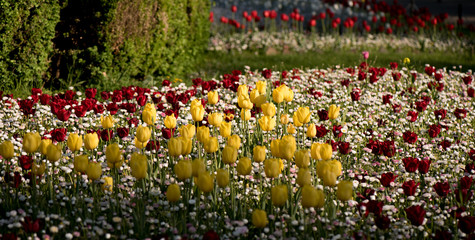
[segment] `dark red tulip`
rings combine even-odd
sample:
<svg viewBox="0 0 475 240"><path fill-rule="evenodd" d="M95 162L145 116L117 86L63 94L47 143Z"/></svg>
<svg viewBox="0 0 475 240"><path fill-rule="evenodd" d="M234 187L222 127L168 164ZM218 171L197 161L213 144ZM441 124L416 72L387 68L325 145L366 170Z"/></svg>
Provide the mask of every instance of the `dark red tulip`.
<svg viewBox="0 0 475 240"><path fill-rule="evenodd" d="M415 194L417 187L421 184L419 183L415 183L415 181L414 180L410 180L405 182L404 182L402 186L404 193L407 196L412 196Z"/></svg>
<svg viewBox="0 0 475 240"><path fill-rule="evenodd" d="M422 225L423 222L425 218L425 214L426 212L423 207L418 205L415 205L405 209L406 215L408 219L413 225L418 226Z"/></svg>
<svg viewBox="0 0 475 240"><path fill-rule="evenodd" d="M440 197L444 197L447 196L450 191L450 186L448 182L437 182L433 187L436 192Z"/></svg>
<svg viewBox="0 0 475 240"><path fill-rule="evenodd" d="M397 177L397 175L396 175L391 172L386 172L388 173L383 173L381 176L380 180L381 184L385 187L389 187L391 182L393 182Z"/></svg>

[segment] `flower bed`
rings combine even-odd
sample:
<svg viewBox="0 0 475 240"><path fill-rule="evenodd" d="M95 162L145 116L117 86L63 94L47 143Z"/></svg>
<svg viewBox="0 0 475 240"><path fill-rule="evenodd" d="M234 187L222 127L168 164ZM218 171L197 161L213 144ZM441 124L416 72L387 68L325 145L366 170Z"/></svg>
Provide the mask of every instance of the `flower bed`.
<svg viewBox="0 0 475 240"><path fill-rule="evenodd" d="M16 99L6 94L1 101L0 124L2 176L0 198L0 231L5 239L33 236L44 238L135 238L175 236L210 239L226 238L372 238L382 236L390 238L474 237L474 218L473 181L475 153L475 132L473 74L427 66L424 73L413 72L407 58L402 67L393 62L389 69L369 67L365 62L356 67L345 69L336 68L303 70L295 69L289 72L261 71L237 71L209 81L194 79L191 88L184 85L172 86L165 80L159 88L126 87L97 95L97 89L88 89L83 93L72 90L51 96L36 88L28 99Z"/></svg>

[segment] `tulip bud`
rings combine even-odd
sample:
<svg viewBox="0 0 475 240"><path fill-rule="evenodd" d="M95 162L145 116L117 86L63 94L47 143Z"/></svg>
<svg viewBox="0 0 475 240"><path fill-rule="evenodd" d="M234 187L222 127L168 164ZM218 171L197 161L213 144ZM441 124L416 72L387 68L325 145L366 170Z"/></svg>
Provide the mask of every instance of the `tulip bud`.
<svg viewBox="0 0 475 240"><path fill-rule="evenodd" d="M285 204L288 199L288 189L287 185L280 185L272 187L271 192L271 196L273 205L276 206L280 207L285 205Z"/></svg>
<svg viewBox="0 0 475 240"><path fill-rule="evenodd" d="M192 149L192 139L181 136L179 138L182 144L181 156L182 155L184 156L190 154Z"/></svg>
<svg viewBox="0 0 475 240"><path fill-rule="evenodd" d="M255 146L253 149L253 158L254 162L263 162L266 158L266 147L264 146Z"/></svg>
<svg viewBox="0 0 475 240"><path fill-rule="evenodd" d="M310 159L309 150L307 149L303 149L298 151L295 153L295 162L297 166L297 167L302 168L308 168L308 167L310 164Z"/></svg>
<svg viewBox="0 0 475 240"><path fill-rule="evenodd" d="M311 146L311 157L316 160L320 160L322 159L320 154L320 150L322 145L322 143L313 143Z"/></svg>
<svg viewBox="0 0 475 240"><path fill-rule="evenodd" d="M221 113L211 113L213 114L209 114L208 119L209 124L214 125L212 126L218 127L220 126L223 120L223 114Z"/></svg>
<svg viewBox="0 0 475 240"><path fill-rule="evenodd" d="M87 155L79 155L74 158L74 169L78 172L83 174L86 173L88 166L89 163Z"/></svg>
<svg viewBox="0 0 475 240"><path fill-rule="evenodd" d="M8 141L6 141L1 144L0 145L0 155L5 159L9 159L13 158L14 154L14 148L12 142Z"/></svg>
<svg viewBox="0 0 475 240"><path fill-rule="evenodd" d="M209 137L205 144L204 142L204 148L207 153L213 153L217 151L219 146L218 143L218 139L215 137Z"/></svg>
<svg viewBox="0 0 475 240"><path fill-rule="evenodd" d="M151 136L151 132L150 128L139 125L136 131L136 136L137 140L144 143L144 142L148 142Z"/></svg>
<svg viewBox="0 0 475 240"><path fill-rule="evenodd" d="M147 157L144 155L136 153L133 153L130 162L129 162L131 170L131 175L137 179L138 180L145 178L147 175L147 168L148 170L147 161Z"/></svg>
<svg viewBox="0 0 475 240"><path fill-rule="evenodd" d="M219 96L217 91L210 91L210 93L209 91L207 95L208 97L208 103L212 105L215 105L219 100Z"/></svg>
<svg viewBox="0 0 475 240"><path fill-rule="evenodd" d="M204 172L200 174L197 179L197 185L200 190L205 193L208 193L212 191L214 187L214 181L213 177L208 173L210 172Z"/></svg>
<svg viewBox="0 0 475 240"><path fill-rule="evenodd" d="M177 157L181 155L183 150L183 143L180 138L170 138L168 144L168 152L170 156Z"/></svg>
<svg viewBox="0 0 475 240"><path fill-rule="evenodd" d="M176 119L174 114L173 114L166 116L164 120L164 124L166 128L170 129L174 129L176 126Z"/></svg>
<svg viewBox="0 0 475 240"><path fill-rule="evenodd" d="M331 145L327 143L325 143L320 145L320 157L324 160L330 160L332 156L333 150Z"/></svg>
<svg viewBox="0 0 475 240"><path fill-rule="evenodd" d="M42 161L40 164L37 164L36 161L33 161L32 167L31 170L32 174L34 174L36 176L40 176L44 174L46 167L45 162Z"/></svg>
<svg viewBox="0 0 475 240"><path fill-rule="evenodd" d="M108 146L107 145L106 152L106 159L109 165L113 167L110 168L116 168L120 167L121 164L122 166L122 160L123 160L122 156L122 152L117 143L115 143ZM118 164L118 166L114 166L117 164Z"/></svg>
<svg viewBox="0 0 475 240"><path fill-rule="evenodd" d="M149 125L154 125L156 121L156 117L157 113L156 110L155 105L151 103L147 103L145 106L143 111L142 112L142 121L148 124Z"/></svg>
<svg viewBox="0 0 475 240"><path fill-rule="evenodd" d="M262 111L265 116L273 117L276 113L276 108L274 104L272 103L265 103L261 105L261 107Z"/></svg>
<svg viewBox="0 0 475 240"><path fill-rule="evenodd" d="M225 121L221 123L220 128L220 134L223 138L227 138L227 137L231 136L231 130L232 126L231 122L225 122Z"/></svg>
<svg viewBox="0 0 475 240"><path fill-rule="evenodd" d="M99 141L99 140L98 136L96 132L92 133L90 133L86 134L84 138L84 142L85 148L89 150L93 150L93 149L97 148Z"/></svg>
<svg viewBox="0 0 475 240"><path fill-rule="evenodd" d="M289 123L289 118L287 114L282 114L280 117L280 123L283 124L284 124L284 125Z"/></svg>
<svg viewBox="0 0 475 240"><path fill-rule="evenodd" d="M266 81L258 81L256 84L256 88L259 92L261 94L265 94L266 92Z"/></svg>
<svg viewBox="0 0 475 240"><path fill-rule="evenodd" d="M279 153L283 159L290 160L292 159L296 150L296 142L295 138L291 135L287 135L285 136L284 136L279 144Z"/></svg>
<svg viewBox="0 0 475 240"><path fill-rule="evenodd" d="M200 126L199 128L198 126L197 137L198 141L199 141L204 144L208 139L210 136L209 128L205 126Z"/></svg>
<svg viewBox="0 0 475 240"><path fill-rule="evenodd" d="M301 201L302 207L307 208L313 207L314 208L319 208L323 207L324 203L324 198L325 198L324 194L322 190L317 189L310 185L305 185L307 186L302 187L301 196Z"/></svg>
<svg viewBox="0 0 475 240"><path fill-rule="evenodd" d="M264 131L271 131L275 128L276 122L275 117L265 116L263 116L258 120L260 128Z"/></svg>
<svg viewBox="0 0 475 240"><path fill-rule="evenodd" d="M241 158L240 158L237 164L237 171L239 175L241 175L245 176L250 174L252 170L252 166L251 161L249 158L245 157Z"/></svg>
<svg viewBox="0 0 475 240"><path fill-rule="evenodd" d="M241 119L245 121L249 121L251 117L251 113L249 109L242 109L241 112Z"/></svg>
<svg viewBox="0 0 475 240"><path fill-rule="evenodd" d="M100 121L101 119L101 124L104 129L109 129L113 127L114 123L114 121L113 116L110 115L106 117L101 116Z"/></svg>
<svg viewBox="0 0 475 240"><path fill-rule="evenodd" d="M275 139L271 141L271 147L270 145L271 151L271 155L277 158L279 158L283 155L280 152L280 144L281 140L277 139Z"/></svg>
<svg viewBox="0 0 475 240"><path fill-rule="evenodd" d="M229 178L229 172L227 170L223 169L219 169L218 168L216 178L217 176L217 182L219 187L222 188L226 187L229 183L230 179Z"/></svg>
<svg viewBox="0 0 475 240"><path fill-rule="evenodd" d="M257 228L263 228L268 225L267 213L263 210L255 209L253 212L252 217L252 221L253 225Z"/></svg>
<svg viewBox="0 0 475 240"><path fill-rule="evenodd" d="M41 137L40 136L37 132L33 133L34 132L29 132L24 135L23 142L23 150L28 153L32 153L37 151L39 147L41 141Z"/></svg>
<svg viewBox="0 0 475 240"><path fill-rule="evenodd" d="M51 143L52 145L52 140L50 139L42 139L39 147L39 150L42 155L45 156L47 155L47 148Z"/></svg>
<svg viewBox="0 0 475 240"><path fill-rule="evenodd" d="M317 132L316 129L315 124L309 124L307 128L306 135L307 137L311 138L315 137Z"/></svg>
<svg viewBox="0 0 475 240"><path fill-rule="evenodd" d="M201 159L194 159L192 162L192 173L193 177L198 177L201 173L206 171L206 166L203 160Z"/></svg>
<svg viewBox="0 0 475 240"><path fill-rule="evenodd" d="M180 160L174 167L174 171L178 179L183 181L191 177L192 175L192 162L189 160Z"/></svg>
<svg viewBox="0 0 475 240"><path fill-rule="evenodd" d="M82 146L83 142L83 138L76 133L71 133L68 138L67 143L68 146L71 151L76 152L74 151L79 151Z"/></svg>
<svg viewBox="0 0 475 240"><path fill-rule="evenodd" d="M287 132L288 134L292 134L292 135L296 133L296 130L293 124L291 123L290 123L287 128Z"/></svg>
<svg viewBox="0 0 475 240"><path fill-rule="evenodd" d="M192 106L190 109L190 112L192 116L193 121L198 122L202 121L204 116L205 111L203 106L200 104L196 106Z"/></svg>
<svg viewBox="0 0 475 240"><path fill-rule="evenodd" d="M311 114L309 108L310 107L299 107L296 113L297 113L298 120L303 124L308 123L310 120Z"/></svg>
<svg viewBox="0 0 475 240"><path fill-rule="evenodd" d="M102 172L101 163L95 162L90 162L87 167L86 173L89 179L94 180L92 181L100 179Z"/></svg>
<svg viewBox="0 0 475 240"><path fill-rule="evenodd" d="M303 126L303 125L302 121L301 123L298 116L298 112L296 112L298 111L294 112L293 117L293 124L297 127Z"/></svg>
<svg viewBox="0 0 475 240"><path fill-rule="evenodd" d="M352 199L353 193L353 182L351 181L340 181L338 185L336 194L338 199L341 201L347 201Z"/></svg>
<svg viewBox="0 0 475 240"><path fill-rule="evenodd" d="M328 114L329 119L334 119L338 118L340 110L340 107L335 105L332 105L329 107Z"/></svg>
<svg viewBox="0 0 475 240"><path fill-rule="evenodd" d="M231 146L237 149L239 149L241 145L241 138L237 135L235 134L228 138L227 143L227 145Z"/></svg>
<svg viewBox="0 0 475 240"><path fill-rule="evenodd" d="M172 184L168 186L166 193L166 197L169 202L176 202L180 200L181 196L180 187L176 184Z"/></svg>
<svg viewBox="0 0 475 240"><path fill-rule="evenodd" d="M264 171L266 175L267 178L274 178L278 177L281 171L280 163L280 159L279 159L273 158L275 159L266 159L264 162Z"/></svg>
<svg viewBox="0 0 475 240"><path fill-rule="evenodd" d="M226 145L223 150L222 153L222 157L223 163L228 164L232 164L236 162L237 158L237 149L232 146Z"/></svg>
<svg viewBox="0 0 475 240"><path fill-rule="evenodd" d="M113 178L111 177L103 177L104 182L102 186L102 190L105 191L107 191L112 192L113 186Z"/></svg>
<svg viewBox="0 0 475 240"><path fill-rule="evenodd" d="M309 169L307 168L300 168L297 175L296 183L301 187L305 186L306 185L310 185L311 183L311 174Z"/></svg>
<svg viewBox="0 0 475 240"><path fill-rule="evenodd" d="M181 127L179 131L181 136L183 136L190 139L193 138L196 132L196 128L195 126L191 124L187 124L187 125Z"/></svg>
<svg viewBox="0 0 475 240"><path fill-rule="evenodd" d="M62 154L62 150L61 146L52 144L50 144L47 149L47 153L46 157L47 159L48 160L53 163L59 160Z"/></svg>

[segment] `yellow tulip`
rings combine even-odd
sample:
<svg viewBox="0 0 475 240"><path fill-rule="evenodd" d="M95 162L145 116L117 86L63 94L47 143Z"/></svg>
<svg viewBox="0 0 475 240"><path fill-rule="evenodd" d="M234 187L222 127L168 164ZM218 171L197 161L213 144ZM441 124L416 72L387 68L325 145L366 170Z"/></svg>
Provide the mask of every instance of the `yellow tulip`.
<svg viewBox="0 0 475 240"><path fill-rule="evenodd" d="M296 129L292 123L288 123L290 124L287 126L287 132L288 134L292 134L292 135L296 133Z"/></svg>
<svg viewBox="0 0 475 240"><path fill-rule="evenodd" d="M307 137L311 138L315 137L317 132L316 129L315 124L309 124L307 128L306 135Z"/></svg>
<svg viewBox="0 0 475 240"><path fill-rule="evenodd" d="M37 151L39 147L41 141L41 137L40 136L37 132L33 133L34 132L29 132L24 135L23 142L23 150L28 153L32 153Z"/></svg>
<svg viewBox="0 0 475 240"><path fill-rule="evenodd" d="M250 100L249 96L240 95L238 98L238 106L241 108L248 109L252 109L253 105L253 104Z"/></svg>
<svg viewBox="0 0 475 240"><path fill-rule="evenodd" d="M333 150L331 145L327 143L325 143L320 145L320 157L324 160L330 160L332 156Z"/></svg>
<svg viewBox="0 0 475 240"><path fill-rule="evenodd" d="M82 146L83 142L83 138L76 133L71 133L68 137L67 141L67 145L71 151L76 152L74 151L79 151Z"/></svg>
<svg viewBox="0 0 475 240"><path fill-rule="evenodd" d="M272 187L271 192L271 197L273 205L279 207L284 206L288 199L288 189L287 185L280 185Z"/></svg>
<svg viewBox="0 0 475 240"><path fill-rule="evenodd" d="M337 160L321 160L323 161L319 161L316 166L317 170L317 175L321 178L323 179L324 175L328 172L331 172L334 176L335 174L335 178L341 175L342 173L342 168L341 163Z"/></svg>
<svg viewBox="0 0 475 240"><path fill-rule="evenodd" d="M148 142L140 142L137 138L136 136L134 139L134 146L138 149L143 149L145 146L146 148L146 146Z"/></svg>
<svg viewBox="0 0 475 240"><path fill-rule="evenodd" d="M122 156L122 152L117 143L113 143L115 144L110 144L110 145L106 147L106 159L109 166L109 167L114 168L120 167L122 164L123 157ZM118 166L115 165L117 164Z"/></svg>
<svg viewBox="0 0 475 240"><path fill-rule="evenodd" d="M231 122L224 122L226 121L222 122L219 129L220 129L220 134L223 138L227 138L227 137L231 136L231 130L232 126Z"/></svg>
<svg viewBox="0 0 475 240"><path fill-rule="evenodd" d="M275 117L265 116L263 116L258 120L260 127L263 131L271 131L275 128L276 122Z"/></svg>
<svg viewBox="0 0 475 240"><path fill-rule="evenodd" d="M258 95L260 96L256 97L255 102L256 103L254 103L257 108L261 108L263 104L265 104L267 100L266 97L266 95Z"/></svg>
<svg viewBox="0 0 475 240"><path fill-rule="evenodd" d="M174 114L169 114L171 115L166 116L164 120L164 124L166 128L171 129L175 128L176 126L176 121L177 121Z"/></svg>
<svg viewBox="0 0 475 240"><path fill-rule="evenodd" d="M351 181L340 181L338 185L336 194L338 199L341 201L347 201L352 199L353 193L353 182Z"/></svg>
<svg viewBox="0 0 475 240"><path fill-rule="evenodd" d="M181 155L182 153L183 147L183 143L181 139L179 138L170 138L168 144L168 152L170 156L177 157Z"/></svg>
<svg viewBox="0 0 475 240"><path fill-rule="evenodd" d="M340 110L340 107L335 105L332 105L329 107L328 114L329 119L334 119L338 118Z"/></svg>
<svg viewBox="0 0 475 240"><path fill-rule="evenodd" d="M11 141L6 141L1 144L0 145L0 155L5 159L10 159L14 157L14 149L13 145Z"/></svg>
<svg viewBox="0 0 475 240"><path fill-rule="evenodd" d="M309 108L310 107L299 107L297 111L297 115L299 122L300 122L304 124L309 122L310 120L311 114Z"/></svg>
<svg viewBox="0 0 475 240"><path fill-rule="evenodd" d="M328 171L324 173L322 178L324 187L325 186L334 187L336 184L337 176L332 172Z"/></svg>
<svg viewBox="0 0 475 240"><path fill-rule="evenodd" d="M89 163L87 155L79 155L74 158L74 168L77 172L85 174Z"/></svg>
<svg viewBox="0 0 475 240"><path fill-rule="evenodd" d="M219 95L217 91L210 91L210 93L209 91L207 95L208 97L208 103L212 105L215 105L219 100Z"/></svg>
<svg viewBox="0 0 475 240"><path fill-rule="evenodd" d="M149 127L145 127L141 125L139 125L136 131L136 138L141 142L148 142L151 136L151 131Z"/></svg>
<svg viewBox="0 0 475 240"><path fill-rule="evenodd" d="M213 114L209 114L208 119L209 124L214 125L212 126L218 127L220 126L223 120L223 114L221 113L211 113Z"/></svg>
<svg viewBox="0 0 475 240"><path fill-rule="evenodd" d="M112 192L113 188L113 178L111 177L103 177L104 182L102 186L102 189L103 191L107 191Z"/></svg>
<svg viewBox="0 0 475 240"><path fill-rule="evenodd" d="M192 139L182 136L180 137L179 138L182 143L182 146L181 155L187 155L191 153L192 147Z"/></svg>
<svg viewBox="0 0 475 240"><path fill-rule="evenodd" d="M286 91L286 95L284 95L284 99L286 102L290 102L292 101L294 96L294 92L289 88L287 86L288 90Z"/></svg>
<svg viewBox="0 0 475 240"><path fill-rule="evenodd" d="M280 123L283 124L284 124L284 125L289 123L289 118L287 114L282 114L280 117Z"/></svg>
<svg viewBox="0 0 475 240"><path fill-rule="evenodd" d="M242 85L238 86L238 88L237 95L240 96L248 96L248 92L249 92L247 85Z"/></svg>
<svg viewBox="0 0 475 240"><path fill-rule="evenodd" d="M47 148L51 143L52 145L52 140L50 139L42 139L40 144L39 149L40 153L44 156L46 156L47 152Z"/></svg>
<svg viewBox="0 0 475 240"><path fill-rule="evenodd" d="M270 147L271 151L271 155L272 155L277 158L281 158L282 154L281 156L280 149L280 144L281 140L279 139L275 139L271 141L271 145Z"/></svg>
<svg viewBox="0 0 475 240"><path fill-rule="evenodd" d="M61 158L62 153L62 149L61 146L52 144L50 144L47 149L47 154L46 156L47 160L48 160L53 163L57 161Z"/></svg>
<svg viewBox="0 0 475 240"><path fill-rule="evenodd" d="M246 157L241 157L243 158L240 158L237 164L237 166L236 168L239 175L241 175L245 176L250 174L252 170L252 166L251 161L250 159Z"/></svg>
<svg viewBox="0 0 475 240"><path fill-rule="evenodd" d="M34 162L33 160L33 163L31 169L32 174L34 174L36 176L40 176L44 174L46 167L45 162L42 161L41 164L38 165L35 160Z"/></svg>
<svg viewBox="0 0 475 240"><path fill-rule="evenodd" d="M267 213L263 210L255 209L252 214L252 221L253 225L257 228L264 228L268 223Z"/></svg>
<svg viewBox="0 0 475 240"><path fill-rule="evenodd" d="M405 64L409 64L410 63L410 59L406 57L406 58L403 59L403 63Z"/></svg>
<svg viewBox="0 0 475 240"><path fill-rule="evenodd" d="M311 146L311 157L315 160L320 160L322 159L320 154L320 150L322 145L322 143L313 143Z"/></svg>
<svg viewBox="0 0 475 240"><path fill-rule="evenodd" d="M192 162L192 174L194 177L198 177L201 173L206 171L206 166L203 160L201 159L194 159Z"/></svg>
<svg viewBox="0 0 475 240"><path fill-rule="evenodd" d="M181 197L181 193L180 188L177 184L170 184L167 189L166 193L166 197L169 202L175 202L179 201Z"/></svg>
<svg viewBox="0 0 475 240"><path fill-rule="evenodd" d="M96 132L93 133L89 133L85 135L84 140L84 144L86 149L88 150L92 150L98 147L99 140L98 136Z"/></svg>
<svg viewBox="0 0 475 240"><path fill-rule="evenodd" d="M217 151L219 146L218 141L219 140L215 137L210 137L208 139L205 144L204 142L204 148L207 153L213 153Z"/></svg>
<svg viewBox="0 0 475 240"><path fill-rule="evenodd" d="M301 149L295 153L295 162L297 166L297 167L302 168L308 168L308 167L310 164L310 157L309 150L307 149Z"/></svg>
<svg viewBox="0 0 475 240"><path fill-rule="evenodd" d="M280 159L272 158L274 159L266 159L264 162L264 171L267 178L274 178L278 177L281 172Z"/></svg>
<svg viewBox="0 0 475 240"><path fill-rule="evenodd" d="M149 125L154 125L156 121L156 117L157 113L156 110L155 105L151 103L147 103L145 106L143 111L142 112L142 121L148 124Z"/></svg>
<svg viewBox="0 0 475 240"><path fill-rule="evenodd" d="M192 175L192 162L189 160L180 160L174 167L174 172L178 179L183 181L191 177Z"/></svg>
<svg viewBox="0 0 475 240"><path fill-rule="evenodd" d="M261 105L261 107L262 111L265 116L273 117L276 113L276 108L274 104L272 103L265 103Z"/></svg>
<svg viewBox="0 0 475 240"><path fill-rule="evenodd" d="M229 178L229 172L227 170L223 169L217 169L217 175L216 173L217 183L220 188L222 188L226 187L229 183L230 179Z"/></svg>
<svg viewBox="0 0 475 240"><path fill-rule="evenodd" d="M200 174L197 179L197 185L200 190L205 193L208 193L212 191L214 187L214 181L213 177L208 173L210 172L204 172Z"/></svg>
<svg viewBox="0 0 475 240"><path fill-rule="evenodd" d="M251 117L251 111L248 109L242 109L241 112L241 119L245 121L249 121Z"/></svg>
<svg viewBox="0 0 475 240"><path fill-rule="evenodd" d="M188 138L193 138L196 133L196 128L195 126L191 124L186 124L188 125L183 126L179 129L180 135L185 137Z"/></svg>
<svg viewBox="0 0 475 240"><path fill-rule="evenodd" d="M195 99L191 101L190 105L190 109L195 108L193 107L197 107L201 105L202 107L202 103L200 99Z"/></svg>
<svg viewBox="0 0 475 240"><path fill-rule="evenodd" d="M325 198L323 191L316 188L310 185L305 185L307 186L302 187L301 196L301 201L302 207L307 208L313 207L314 208L319 208L323 207Z"/></svg>
<svg viewBox="0 0 475 240"><path fill-rule="evenodd" d="M277 88L275 90L274 88L272 95L273 101L277 103L278 104L284 101L284 93L281 89Z"/></svg>
<svg viewBox="0 0 475 240"><path fill-rule="evenodd" d="M108 129L112 128L114 124L114 120L112 115L108 115L107 117L101 116L100 121L101 119L101 124L104 129Z"/></svg>
<svg viewBox="0 0 475 240"><path fill-rule="evenodd" d="M305 186L306 185L310 185L311 183L311 174L309 169L307 168L300 168L297 175L296 183L301 187Z"/></svg>
<svg viewBox="0 0 475 240"><path fill-rule="evenodd" d="M236 148L232 146L227 145L223 148L222 153L222 157L223 163L228 164L232 164L236 162L237 158L237 150Z"/></svg>
<svg viewBox="0 0 475 240"><path fill-rule="evenodd" d="M144 155L137 153L133 153L131 157L131 159L129 163L131 170L131 175L137 179L138 180L145 178L147 175L147 168L148 170L147 161L147 157Z"/></svg>
<svg viewBox="0 0 475 240"><path fill-rule="evenodd" d="M253 89L250 94L250 101L255 104L256 104L256 101L257 97L261 96L260 95L259 91L257 89Z"/></svg>
<svg viewBox="0 0 475 240"><path fill-rule="evenodd" d="M293 117L293 124L297 127L303 126L303 125L302 121L301 123L298 117L298 112L296 112L298 111L294 112Z"/></svg>
<svg viewBox="0 0 475 240"><path fill-rule="evenodd" d="M100 179L100 178L102 174L102 170L101 163L95 162L89 162L88 166L87 167L86 173L89 179L94 180L92 181L96 180Z"/></svg>
<svg viewBox="0 0 475 240"><path fill-rule="evenodd" d="M256 84L256 88L259 92L261 94L265 94L266 92L266 81L258 81Z"/></svg>
<svg viewBox="0 0 475 240"><path fill-rule="evenodd" d="M199 105L193 106L190 108L190 112L192 116L193 121L198 122L203 120L204 115L205 111L203 105L202 106L201 103Z"/></svg>
<svg viewBox="0 0 475 240"><path fill-rule="evenodd" d="M208 139L210 136L209 128L205 126L199 126L197 132L197 137L198 141L199 141L204 144Z"/></svg>
<svg viewBox="0 0 475 240"><path fill-rule="evenodd" d="M239 149L241 145L241 139L238 135L234 134L235 135L230 136L227 141L227 145L234 147L234 148Z"/></svg>
<svg viewBox="0 0 475 240"><path fill-rule="evenodd" d="M263 162L266 158L266 147L264 146L255 146L253 149L253 159L254 161L260 163L258 162Z"/></svg>
<svg viewBox="0 0 475 240"><path fill-rule="evenodd" d="M291 135L287 135L283 137L282 138L279 144L279 153L283 159L290 160L292 159L296 150L296 142L295 138Z"/></svg>

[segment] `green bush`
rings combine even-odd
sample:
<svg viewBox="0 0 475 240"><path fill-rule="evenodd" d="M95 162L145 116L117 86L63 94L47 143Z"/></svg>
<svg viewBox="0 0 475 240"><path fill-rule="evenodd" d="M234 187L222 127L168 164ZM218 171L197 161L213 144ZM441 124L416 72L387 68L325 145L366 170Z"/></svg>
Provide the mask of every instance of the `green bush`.
<svg viewBox="0 0 475 240"><path fill-rule="evenodd" d="M42 79L48 76L47 71L49 64L49 60L53 51L53 44L51 40L55 37L55 27L59 20L60 6L57 0L2 0L0 3L0 89L16 89L19 87L29 87L33 86L38 87L42 85Z"/></svg>
<svg viewBox="0 0 475 240"><path fill-rule="evenodd" d="M72 1L61 11L61 21L57 28L60 33L54 41L57 49L52 65L53 79L61 79L62 85L73 85L85 79L87 85L111 85L121 81L130 79L141 80L158 76L173 76L182 74L192 67L197 57L203 52L206 47L209 35L209 26L208 17L210 4L210 0L84 0L82 1ZM50 83L55 84L55 80Z"/></svg>

